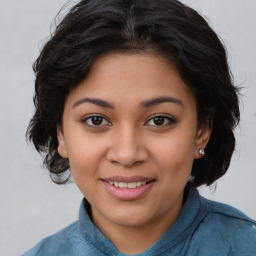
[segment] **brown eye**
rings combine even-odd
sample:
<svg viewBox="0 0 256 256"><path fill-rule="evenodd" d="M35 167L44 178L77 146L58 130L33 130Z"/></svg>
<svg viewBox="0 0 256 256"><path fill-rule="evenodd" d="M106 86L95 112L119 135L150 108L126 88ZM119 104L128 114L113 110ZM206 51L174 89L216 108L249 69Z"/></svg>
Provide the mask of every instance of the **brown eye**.
<svg viewBox="0 0 256 256"><path fill-rule="evenodd" d="M103 118L98 116L95 116L91 118L91 120L92 124L98 126L96 125L101 125L103 121Z"/></svg>
<svg viewBox="0 0 256 256"><path fill-rule="evenodd" d="M93 127L97 126L102 127L100 126L105 126L109 125L109 123L104 117L100 116L93 116L85 118L82 122L86 123L89 126L95 126Z"/></svg>
<svg viewBox="0 0 256 256"><path fill-rule="evenodd" d="M157 125L163 125L165 121L165 118L160 116L158 117L154 117L153 120L154 124Z"/></svg>
<svg viewBox="0 0 256 256"><path fill-rule="evenodd" d="M158 126L162 127L170 125L176 122L173 118L166 116L156 116L152 118L147 122L147 125L154 126Z"/></svg>

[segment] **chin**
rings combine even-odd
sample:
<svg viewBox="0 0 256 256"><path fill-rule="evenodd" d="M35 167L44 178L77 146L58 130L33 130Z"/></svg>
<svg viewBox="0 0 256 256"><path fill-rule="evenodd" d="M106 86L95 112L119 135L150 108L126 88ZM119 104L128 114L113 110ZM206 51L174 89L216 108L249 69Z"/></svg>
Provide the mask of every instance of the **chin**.
<svg viewBox="0 0 256 256"><path fill-rule="evenodd" d="M145 209L146 208L140 209L135 209L137 208L133 206L132 209L130 209L124 208L117 211L114 212L116 213L110 212L108 213L109 219L111 222L116 224L117 225L129 227L137 227L142 226L150 222L154 219L154 216L149 216L150 211Z"/></svg>

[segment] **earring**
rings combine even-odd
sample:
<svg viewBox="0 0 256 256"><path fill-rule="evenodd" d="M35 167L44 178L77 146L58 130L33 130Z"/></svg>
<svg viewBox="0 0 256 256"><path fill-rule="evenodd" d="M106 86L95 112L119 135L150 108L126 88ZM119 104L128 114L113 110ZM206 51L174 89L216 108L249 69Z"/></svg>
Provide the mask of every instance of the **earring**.
<svg viewBox="0 0 256 256"><path fill-rule="evenodd" d="M188 180L188 182L189 182L193 183L194 179L194 178L191 174Z"/></svg>
<svg viewBox="0 0 256 256"><path fill-rule="evenodd" d="M203 155L201 156L205 155L205 149L204 148L200 148L198 151L200 155Z"/></svg>

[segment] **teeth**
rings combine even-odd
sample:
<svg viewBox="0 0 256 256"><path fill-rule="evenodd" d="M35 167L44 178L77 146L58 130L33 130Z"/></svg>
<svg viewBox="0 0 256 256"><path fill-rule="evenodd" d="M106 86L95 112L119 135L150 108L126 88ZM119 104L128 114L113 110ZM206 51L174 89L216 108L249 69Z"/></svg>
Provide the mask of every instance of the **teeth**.
<svg viewBox="0 0 256 256"><path fill-rule="evenodd" d="M140 187L146 184L146 182L139 182L141 181L135 182L131 182L129 183L113 181L108 181L108 183L115 186L115 187L122 188L128 188L133 189L139 187Z"/></svg>
<svg viewBox="0 0 256 256"><path fill-rule="evenodd" d="M136 186L140 187L142 184L141 182L136 182Z"/></svg>
<svg viewBox="0 0 256 256"><path fill-rule="evenodd" d="M122 188L127 188L128 187L128 183L119 182L119 187Z"/></svg>
<svg viewBox="0 0 256 256"><path fill-rule="evenodd" d="M138 183L134 182L132 183L126 183L128 184L128 188L136 188L137 184Z"/></svg>

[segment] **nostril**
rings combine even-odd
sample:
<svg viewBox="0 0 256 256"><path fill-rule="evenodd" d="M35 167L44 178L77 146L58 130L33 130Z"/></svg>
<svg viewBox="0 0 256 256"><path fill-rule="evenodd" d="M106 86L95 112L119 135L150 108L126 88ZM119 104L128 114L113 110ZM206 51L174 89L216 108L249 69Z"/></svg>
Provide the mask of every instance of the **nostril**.
<svg viewBox="0 0 256 256"><path fill-rule="evenodd" d="M125 142L119 143L116 142L112 147L108 149L106 156L106 159L112 163L113 164L117 165L117 164L127 168L131 167L138 166L144 162L148 159L148 153L145 148L135 143L134 144L127 142L126 144Z"/></svg>

